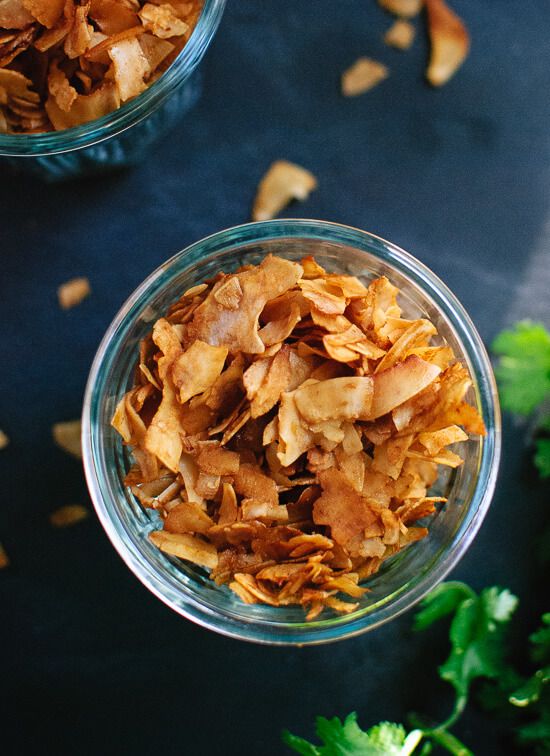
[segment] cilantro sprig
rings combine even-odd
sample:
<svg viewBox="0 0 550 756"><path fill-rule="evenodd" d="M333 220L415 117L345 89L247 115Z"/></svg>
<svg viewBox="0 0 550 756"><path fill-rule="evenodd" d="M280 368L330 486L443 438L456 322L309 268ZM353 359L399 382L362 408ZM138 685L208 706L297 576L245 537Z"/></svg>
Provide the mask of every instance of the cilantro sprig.
<svg viewBox="0 0 550 756"><path fill-rule="evenodd" d="M491 686L482 691L486 700L501 701L509 710L503 712L508 722L515 722L518 742L533 748L535 753L547 756L550 751L550 614L543 615L542 626L530 636L532 660L539 666L529 678L522 677L507 661L507 630L518 603L517 598L506 589L491 586L478 593L462 582L448 582L440 585L424 599L414 621L415 631L421 631L447 618L450 622L449 628L450 650L448 658L438 669L440 677L453 687L454 702L450 716L439 725L429 726L424 719L413 713L407 718L413 729L408 732L402 724L383 722L365 731L359 726L355 712L344 719L317 717L316 733L322 744L317 745L286 731L282 739L292 749L303 756L426 756L435 746L457 756L473 756L473 752L450 731L459 719L470 699L473 682L477 680L490 681ZM525 710L527 716L520 720L511 716L511 708Z"/></svg>
<svg viewBox="0 0 550 756"><path fill-rule="evenodd" d="M500 359L495 371L499 387L500 398L503 408L522 416L529 416L535 413L538 429L543 434L550 432L550 334L543 325L525 321L516 324L512 329L501 332L492 343L492 350ZM550 478L550 438L543 436L535 441L536 448L534 462L542 478Z"/></svg>

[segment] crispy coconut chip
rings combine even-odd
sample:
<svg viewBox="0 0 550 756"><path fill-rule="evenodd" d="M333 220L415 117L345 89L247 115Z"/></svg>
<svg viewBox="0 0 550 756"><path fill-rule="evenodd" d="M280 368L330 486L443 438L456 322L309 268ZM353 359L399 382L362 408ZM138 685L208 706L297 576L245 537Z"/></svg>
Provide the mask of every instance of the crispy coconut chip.
<svg viewBox="0 0 550 756"><path fill-rule="evenodd" d="M300 265L269 255L258 267L235 274L242 293L239 308L227 307L216 299L216 286L196 311L188 329L189 336L200 339L214 346L224 345L232 352L240 351L250 354L265 352L265 346L258 334L259 317L266 303L270 300L276 298L296 284L302 272Z"/></svg>
<svg viewBox="0 0 550 756"><path fill-rule="evenodd" d="M393 14L405 18L412 18L419 14L423 4L424 0L378 0L381 7Z"/></svg>
<svg viewBox="0 0 550 756"><path fill-rule="evenodd" d="M28 11L28 4L22 0L0 0L0 28L9 29L23 29L36 20L34 15Z"/></svg>
<svg viewBox="0 0 550 756"><path fill-rule="evenodd" d="M50 524L57 528L69 527L85 519L89 516L89 510L81 505L76 504L63 506L57 509L49 515Z"/></svg>
<svg viewBox="0 0 550 756"><path fill-rule="evenodd" d="M82 459L81 440L81 422L79 419L71 421L57 423L52 426L52 433L55 443L62 449L78 459Z"/></svg>
<svg viewBox="0 0 550 756"><path fill-rule="evenodd" d="M175 360L172 367L172 376L175 386L179 391L179 400L183 404L193 397L204 392L211 387L222 372L228 352L227 348L223 346L212 346L204 341L196 340L190 345L188 349Z"/></svg>
<svg viewBox="0 0 550 756"><path fill-rule="evenodd" d="M384 35L384 42L389 46L402 50L407 50L412 46L415 36L415 27L409 22L403 19L397 19Z"/></svg>
<svg viewBox="0 0 550 756"><path fill-rule="evenodd" d="M385 559L427 535L427 528L414 525L419 519L433 517L447 499L428 495L441 467L454 468L463 460L450 446L467 442L468 433L485 433L481 417L464 399L472 380L447 345L432 345L437 330L428 319L404 319L397 298L399 291L384 277L367 283L352 276L328 273L310 257L297 264L270 255L261 264L222 274L185 292L154 325L140 346L136 383L118 403L111 423L131 450L135 461L125 481L142 506L154 509L163 520L163 529L151 534L151 542L167 554L210 569L214 583L227 585L245 604L300 605L310 619L325 611L345 613L354 611L366 591L360 583L375 573Z"/></svg>
<svg viewBox="0 0 550 756"><path fill-rule="evenodd" d="M137 39L133 38L124 40L110 46L107 53L113 62L114 76L118 89L122 103L140 94L146 87L144 79L150 71L149 63Z"/></svg>
<svg viewBox="0 0 550 756"><path fill-rule="evenodd" d="M211 544L187 534L176 533L172 533L164 531L156 531L151 533L149 537L152 543L165 553L171 555L187 560L198 565L207 567L211 569L216 568L218 559L216 548Z"/></svg>
<svg viewBox="0 0 550 756"><path fill-rule="evenodd" d="M384 64L366 57L361 57L349 68L342 74L341 85L342 94L346 97L354 97L362 94L372 89L389 76L389 70Z"/></svg>
<svg viewBox="0 0 550 756"><path fill-rule="evenodd" d="M252 220L257 221L272 219L292 201L297 200L304 201L317 187L317 180L313 174L300 166L285 160L278 160L272 164L260 182L252 211Z"/></svg>
<svg viewBox="0 0 550 756"><path fill-rule="evenodd" d="M23 5L33 17L38 22L48 29L52 29L62 16L65 4L65 0L23 0Z"/></svg>
<svg viewBox="0 0 550 756"><path fill-rule="evenodd" d="M426 8L431 46L431 53L429 65L426 74L428 81L434 86L442 86L449 80L463 63L468 54L470 44L468 32L463 22L443 0L426 0Z"/></svg>
<svg viewBox="0 0 550 756"><path fill-rule="evenodd" d="M151 31L154 35L160 38L169 38L184 35L189 31L189 25L179 18L175 9L169 3L157 5L150 3L146 3L139 12L144 28Z"/></svg>

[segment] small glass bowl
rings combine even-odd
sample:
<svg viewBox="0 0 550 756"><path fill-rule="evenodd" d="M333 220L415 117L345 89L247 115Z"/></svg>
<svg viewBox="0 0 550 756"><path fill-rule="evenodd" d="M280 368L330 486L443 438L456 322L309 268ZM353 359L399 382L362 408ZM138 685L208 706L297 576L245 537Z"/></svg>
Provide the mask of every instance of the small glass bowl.
<svg viewBox="0 0 550 756"><path fill-rule="evenodd" d="M173 128L183 114L190 110L198 100L202 89L200 73L197 69L220 23L226 0L205 0L203 10L187 44L166 72L140 95L124 104L121 108L103 117L73 128L59 131L31 134L0 134L0 165L7 164L20 172L37 176L47 181L52 182L106 172L137 163L146 156L152 145Z"/></svg>
<svg viewBox="0 0 550 756"><path fill-rule="evenodd" d="M488 509L496 481L500 450L500 417L497 393L489 359L476 329L457 299L429 269L402 249L371 234L345 226L313 220L277 220L245 225L219 232L183 250L153 272L125 303L102 340L92 367L85 396L83 418L83 456L88 485L97 513L112 543L131 570L158 597L177 612L203 626L232 637L270 644L313 644L351 637L380 625L408 609L445 577L470 545ZM119 400L132 384L140 340L150 331L153 323L187 289L222 270L229 272L244 264L257 264L268 252L295 260L311 254L330 271L352 274L365 281L384 274L402 291L400 300L408 317L428 317L469 370L474 382L468 399L478 406L487 427L486 438L475 437L462 445L463 466L440 477L434 489L448 497L448 503L429 521L430 535L384 562L379 573L367 580L370 591L364 595L357 610L346 616L334 616L328 609L315 621L305 622L302 607L274 607L244 604L226 586L217 587L203 569L163 554L147 538L148 533L160 527L159 515L143 508L122 482L131 456L109 423Z"/></svg>

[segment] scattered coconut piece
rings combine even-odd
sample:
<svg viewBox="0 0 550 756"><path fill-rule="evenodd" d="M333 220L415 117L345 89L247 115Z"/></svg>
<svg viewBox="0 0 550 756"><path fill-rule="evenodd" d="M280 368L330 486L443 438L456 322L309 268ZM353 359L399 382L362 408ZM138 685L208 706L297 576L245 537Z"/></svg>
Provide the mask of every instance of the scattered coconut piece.
<svg viewBox="0 0 550 756"><path fill-rule="evenodd" d="M252 212L252 220L257 221L272 219L293 200L304 201L317 186L317 180L311 172L300 166L285 160L278 160L271 165L259 184Z"/></svg>
<svg viewBox="0 0 550 756"><path fill-rule="evenodd" d="M52 427L52 433L55 443L62 449L78 459L82 459L81 440L81 419L56 423Z"/></svg>
<svg viewBox="0 0 550 756"><path fill-rule="evenodd" d="M406 50L410 48L415 38L415 28L413 24L406 20L402 19L397 19L384 35L384 42L389 46L391 46L401 50Z"/></svg>
<svg viewBox="0 0 550 756"><path fill-rule="evenodd" d="M426 8L431 46L431 54L428 68L426 72L426 78L432 85L438 87L447 83L460 67L468 55L470 44L469 35L464 23L443 0L426 0Z"/></svg>
<svg viewBox="0 0 550 756"><path fill-rule="evenodd" d="M70 280L59 286L57 291L59 304L62 309L69 309L81 303L91 292L90 284L88 279L84 277L77 277Z"/></svg>
<svg viewBox="0 0 550 756"><path fill-rule="evenodd" d="M349 68L342 74L341 83L341 90L343 95L347 97L354 97L362 94L370 90L376 86L389 76L389 70L384 64L366 57L361 57Z"/></svg>

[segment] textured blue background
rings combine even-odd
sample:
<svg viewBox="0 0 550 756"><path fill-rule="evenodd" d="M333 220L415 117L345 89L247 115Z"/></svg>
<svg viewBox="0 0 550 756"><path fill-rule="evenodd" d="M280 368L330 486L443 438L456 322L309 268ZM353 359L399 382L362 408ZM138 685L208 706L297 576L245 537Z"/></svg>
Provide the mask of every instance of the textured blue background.
<svg viewBox="0 0 550 756"><path fill-rule="evenodd" d="M413 49L405 54L385 47L380 37L391 21L371 0L232 0L204 64L205 92L197 108L140 168L103 178L52 187L5 172L0 183L0 321L1 325L0 424L13 442L0 456L0 534L14 565L0 575L0 718L4 748L16 736L14 753L279 754L281 727L311 735L314 715L358 712L364 725L417 710L443 715L452 699L434 672L446 649L443 629L412 636L410 614L367 636L333 646L298 650L260 648L217 637L175 616L137 582L114 552L94 517L69 530L53 531L46 516L57 505L88 501L79 464L52 446L50 424L79 415L87 371L102 334L127 295L156 266L179 249L209 233L247 220L257 182L272 160L284 156L316 173L320 187L305 204L288 207L287 215L334 220L370 230L405 247L439 274L464 303L486 341L519 316L550 320L548 246L550 242L550 54L548 38L550 7L546 0L455 0L454 7L467 21L473 40L471 56L453 82L436 92L422 81L428 46L422 22ZM547 584L532 555L549 493L530 471L527 429L507 422L499 491L480 534L454 575L478 587L497 582L522 594L515 633L522 636L543 607ZM345 101L338 92L339 72L365 53L388 63L392 77L364 97ZM478 755L511 752L512 747L474 708L456 730ZM56 286L73 275L88 275L94 292L79 308L63 313L56 304Z"/></svg>

